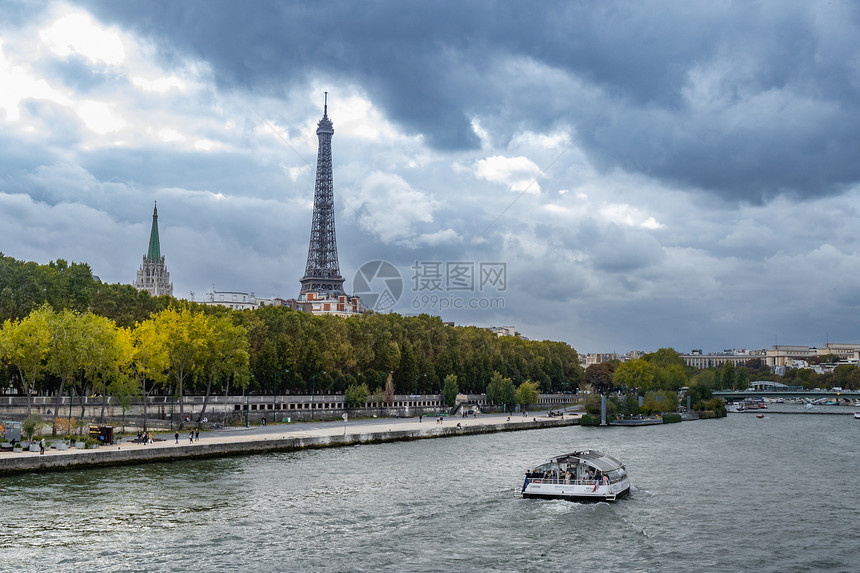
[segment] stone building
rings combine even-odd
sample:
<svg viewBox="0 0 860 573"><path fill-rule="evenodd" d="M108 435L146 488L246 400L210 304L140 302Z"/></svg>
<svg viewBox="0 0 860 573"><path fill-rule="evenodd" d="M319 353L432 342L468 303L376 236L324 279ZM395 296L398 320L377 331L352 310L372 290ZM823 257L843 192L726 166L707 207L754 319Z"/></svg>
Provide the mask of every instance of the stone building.
<svg viewBox="0 0 860 573"><path fill-rule="evenodd" d="M170 281L169 275L165 263L165 258L160 252L160 243L158 226L157 203L154 208L148 252L143 256L143 262L137 273L137 277L134 285L138 290L147 291L153 296L173 295L173 285Z"/></svg>

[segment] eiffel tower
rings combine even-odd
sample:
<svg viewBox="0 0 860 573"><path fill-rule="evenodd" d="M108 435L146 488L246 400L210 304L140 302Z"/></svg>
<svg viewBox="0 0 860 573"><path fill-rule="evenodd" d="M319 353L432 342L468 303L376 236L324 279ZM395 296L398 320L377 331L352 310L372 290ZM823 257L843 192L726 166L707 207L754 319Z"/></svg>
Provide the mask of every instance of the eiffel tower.
<svg viewBox="0 0 860 573"><path fill-rule="evenodd" d="M333 199L331 140L334 132L332 123L327 116L327 92L325 92L324 115L318 123L317 133L319 142L314 199L313 216L305 275L301 280L300 298L310 292L315 292L334 297L345 294L343 288L344 278L340 275L337 251L335 228L335 217Z"/></svg>

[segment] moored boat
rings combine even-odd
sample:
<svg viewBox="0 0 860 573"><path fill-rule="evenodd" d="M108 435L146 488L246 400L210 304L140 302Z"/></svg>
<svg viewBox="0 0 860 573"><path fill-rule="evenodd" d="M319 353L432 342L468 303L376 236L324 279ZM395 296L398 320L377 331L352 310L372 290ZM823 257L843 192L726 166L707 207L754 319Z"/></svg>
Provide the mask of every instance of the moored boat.
<svg viewBox="0 0 860 573"><path fill-rule="evenodd" d="M660 425L664 423L660 416L638 416L631 418L623 418L619 417L608 421L607 424L611 426L635 426L656 425Z"/></svg>
<svg viewBox="0 0 860 573"><path fill-rule="evenodd" d="M521 492L523 498L562 499L570 501L612 501L627 496L630 491L630 484L625 467L619 460L602 452L594 450L584 450L558 456L535 468L527 471Z"/></svg>

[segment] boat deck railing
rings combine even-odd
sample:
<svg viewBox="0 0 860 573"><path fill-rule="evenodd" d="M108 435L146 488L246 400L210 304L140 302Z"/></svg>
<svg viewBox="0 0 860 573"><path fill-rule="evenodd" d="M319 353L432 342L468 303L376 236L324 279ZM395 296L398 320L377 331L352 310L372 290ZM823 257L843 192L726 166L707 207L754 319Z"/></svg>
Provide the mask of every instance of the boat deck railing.
<svg viewBox="0 0 860 573"><path fill-rule="evenodd" d="M592 479L588 480L584 480L545 478L528 478L530 483L536 483L556 485L573 485L594 486L596 480ZM600 481L597 485L607 485Z"/></svg>

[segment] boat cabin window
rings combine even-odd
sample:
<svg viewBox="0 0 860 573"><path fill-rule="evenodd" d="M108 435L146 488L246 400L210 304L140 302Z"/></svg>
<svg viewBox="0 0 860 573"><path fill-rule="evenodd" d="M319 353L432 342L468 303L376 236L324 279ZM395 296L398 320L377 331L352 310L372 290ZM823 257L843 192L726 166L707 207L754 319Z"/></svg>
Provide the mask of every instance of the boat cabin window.
<svg viewBox="0 0 860 573"><path fill-rule="evenodd" d="M623 466L619 468L610 471L606 474L609 478L611 483L615 483L621 480L627 476L625 468Z"/></svg>

